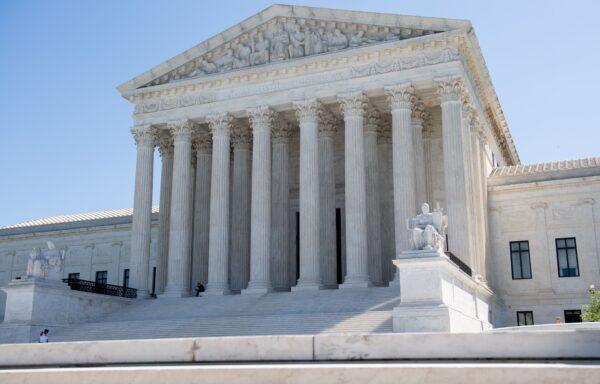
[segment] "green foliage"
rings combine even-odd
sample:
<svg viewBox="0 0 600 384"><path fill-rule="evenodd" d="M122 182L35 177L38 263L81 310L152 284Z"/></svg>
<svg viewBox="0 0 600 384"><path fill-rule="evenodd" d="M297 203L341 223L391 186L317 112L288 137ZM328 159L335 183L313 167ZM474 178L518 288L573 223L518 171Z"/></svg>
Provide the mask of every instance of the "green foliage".
<svg viewBox="0 0 600 384"><path fill-rule="evenodd" d="M584 305L583 308L584 313L582 314L582 318L584 321L595 322L600 322L600 290L595 288L596 287L592 286L588 289L591 299L591 305Z"/></svg>

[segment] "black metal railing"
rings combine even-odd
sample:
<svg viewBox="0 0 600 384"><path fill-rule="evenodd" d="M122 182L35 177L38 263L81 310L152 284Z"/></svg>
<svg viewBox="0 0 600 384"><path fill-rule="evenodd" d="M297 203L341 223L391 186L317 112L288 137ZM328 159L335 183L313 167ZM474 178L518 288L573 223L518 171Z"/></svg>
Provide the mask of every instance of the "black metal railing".
<svg viewBox="0 0 600 384"><path fill-rule="evenodd" d="M451 252L447 251L444 253L449 257L451 261L455 264L464 272L470 276L472 276L472 272L471 268L456 256Z"/></svg>
<svg viewBox="0 0 600 384"><path fill-rule="evenodd" d="M62 281L67 283L72 290L115 296L129 298L137 298L137 289L121 286L78 279L67 278Z"/></svg>

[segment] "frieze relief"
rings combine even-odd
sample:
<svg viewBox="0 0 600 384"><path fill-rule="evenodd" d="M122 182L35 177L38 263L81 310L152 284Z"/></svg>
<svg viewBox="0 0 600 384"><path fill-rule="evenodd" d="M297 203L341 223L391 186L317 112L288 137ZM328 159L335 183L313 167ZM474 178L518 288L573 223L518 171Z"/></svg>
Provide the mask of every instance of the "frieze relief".
<svg viewBox="0 0 600 384"><path fill-rule="evenodd" d="M368 76L401 71L426 66L461 60L461 54L459 48L445 48L441 49L430 50L411 55L389 60L344 68L338 72L316 73L299 78L294 78L263 84L252 85L241 88L228 88L218 92L203 90L197 94L185 93L181 92L179 96L172 94L150 99L143 98L136 100L134 114L151 113L170 109L211 103L219 101L265 93L297 88Z"/></svg>
<svg viewBox="0 0 600 384"><path fill-rule="evenodd" d="M280 17L272 20L264 25L246 33L223 45L150 82L145 87L163 84L175 81L231 71L264 64L343 50L383 42L406 39L441 32L431 30L385 27L381 26Z"/></svg>

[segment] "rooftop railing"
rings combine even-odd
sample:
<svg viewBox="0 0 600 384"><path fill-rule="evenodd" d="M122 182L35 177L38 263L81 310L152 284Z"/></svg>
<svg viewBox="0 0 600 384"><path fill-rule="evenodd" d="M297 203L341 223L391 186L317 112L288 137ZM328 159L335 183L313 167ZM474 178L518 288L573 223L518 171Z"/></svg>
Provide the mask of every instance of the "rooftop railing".
<svg viewBox="0 0 600 384"><path fill-rule="evenodd" d="M67 278L62 281L67 283L71 289L79 291L127 298L137 298L137 289L133 288L97 282L71 278Z"/></svg>

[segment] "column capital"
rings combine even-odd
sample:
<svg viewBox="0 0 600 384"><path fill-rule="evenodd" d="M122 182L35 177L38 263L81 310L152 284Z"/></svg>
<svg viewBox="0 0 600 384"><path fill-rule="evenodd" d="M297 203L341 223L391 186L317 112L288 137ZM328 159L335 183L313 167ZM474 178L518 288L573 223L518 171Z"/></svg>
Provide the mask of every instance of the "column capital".
<svg viewBox="0 0 600 384"><path fill-rule="evenodd" d="M172 157L174 152L174 150L173 137L168 133L164 133L158 136L158 149L161 157Z"/></svg>
<svg viewBox="0 0 600 384"><path fill-rule="evenodd" d="M136 145L154 145L156 138L156 133L151 125L146 124L144 125L136 125L130 130L134 138Z"/></svg>
<svg viewBox="0 0 600 384"><path fill-rule="evenodd" d="M193 150L198 154L208 154L212 153L212 139L210 133L202 133L200 134L195 134L193 139Z"/></svg>
<svg viewBox="0 0 600 384"><path fill-rule="evenodd" d="M447 77L443 78L439 78L434 80L437 87L437 94L441 103L462 101L462 98L465 91L464 86L464 80L460 77Z"/></svg>
<svg viewBox="0 0 600 384"><path fill-rule="evenodd" d="M363 117L366 103L366 98L363 91L353 92L336 95L340 104L341 110L344 117Z"/></svg>
<svg viewBox="0 0 600 384"><path fill-rule="evenodd" d="M337 122L335 117L331 113L327 112L323 112L320 117L319 126L318 137L325 137L330 138L334 137L337 130Z"/></svg>
<svg viewBox="0 0 600 384"><path fill-rule="evenodd" d="M386 113L381 115L380 122L378 129L378 144L392 144L392 138L391 119L389 114Z"/></svg>
<svg viewBox="0 0 600 384"><path fill-rule="evenodd" d="M308 99L300 101L294 102L294 106L296 111L296 115L300 123L311 121L312 122L318 123L319 116L321 112L322 106L320 102L316 99Z"/></svg>
<svg viewBox="0 0 600 384"><path fill-rule="evenodd" d="M379 111L375 107L371 106L367 110L367 112L364 117L365 118L364 125L364 131L367 132L377 133L379 126L381 122L381 115Z"/></svg>
<svg viewBox="0 0 600 384"><path fill-rule="evenodd" d="M252 142L252 135L250 127L243 123L236 122L231 125L231 139L234 149L250 149Z"/></svg>
<svg viewBox="0 0 600 384"><path fill-rule="evenodd" d="M176 120L167 122L167 126L173 138L173 141L191 141L192 135L193 122L186 119Z"/></svg>
<svg viewBox="0 0 600 384"><path fill-rule="evenodd" d="M272 129L272 138L274 143L283 142L288 142L292 134L292 130L291 123L280 116L274 123Z"/></svg>
<svg viewBox="0 0 600 384"><path fill-rule="evenodd" d="M383 87L390 103L391 110L393 111L399 109L412 109L413 105L416 100L414 93L415 93L414 88L411 83L404 83L400 84Z"/></svg>
<svg viewBox="0 0 600 384"><path fill-rule="evenodd" d="M214 114L208 116L207 118L210 130L213 136L229 136L233 119L231 115L227 113L220 113Z"/></svg>
<svg viewBox="0 0 600 384"><path fill-rule="evenodd" d="M273 112L269 106L261 106L253 108L247 109L248 114L250 123L253 131L258 129L262 129L269 128L272 123L274 116Z"/></svg>

